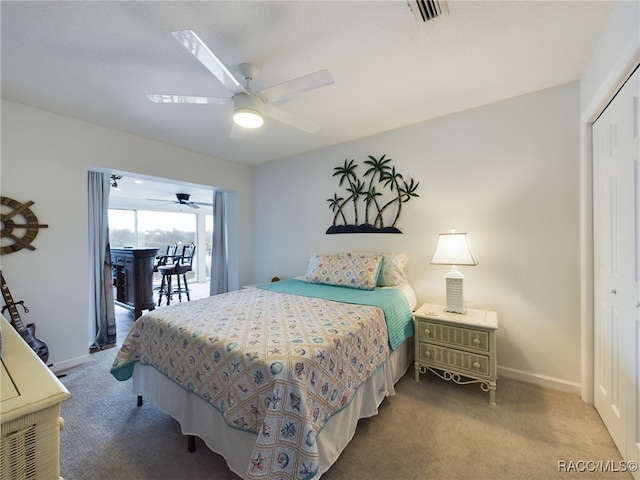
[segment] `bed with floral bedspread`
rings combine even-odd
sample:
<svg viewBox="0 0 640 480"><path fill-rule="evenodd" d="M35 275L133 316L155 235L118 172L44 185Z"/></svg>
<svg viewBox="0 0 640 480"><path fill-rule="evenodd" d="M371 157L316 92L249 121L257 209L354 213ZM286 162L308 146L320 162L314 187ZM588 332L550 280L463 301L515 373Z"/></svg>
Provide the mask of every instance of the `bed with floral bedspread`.
<svg viewBox="0 0 640 480"><path fill-rule="evenodd" d="M119 381L130 378L136 364L144 368L153 368L184 389L200 397L221 413L229 427L254 433L256 438L244 478L297 479L313 478L318 468L316 437L330 418L349 404L355 392L385 361L397 344L413 334L411 310L404 294L394 289L357 290L325 285L314 285L294 279L156 309L144 315L136 321L115 360L111 372Z"/></svg>

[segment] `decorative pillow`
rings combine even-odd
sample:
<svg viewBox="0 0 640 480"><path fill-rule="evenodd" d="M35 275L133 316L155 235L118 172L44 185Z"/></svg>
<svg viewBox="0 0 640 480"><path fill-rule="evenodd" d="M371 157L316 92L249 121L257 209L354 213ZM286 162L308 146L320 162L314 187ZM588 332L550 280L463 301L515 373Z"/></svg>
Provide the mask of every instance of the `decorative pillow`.
<svg viewBox="0 0 640 480"><path fill-rule="evenodd" d="M396 252L379 252L374 254L383 257L381 270L377 284L379 286L396 286L406 284L409 282L404 270L409 258L407 254Z"/></svg>
<svg viewBox="0 0 640 480"><path fill-rule="evenodd" d="M307 273L305 279L309 282L367 290L371 290L375 289L383 257L376 255L347 254L315 254L311 256Z"/></svg>

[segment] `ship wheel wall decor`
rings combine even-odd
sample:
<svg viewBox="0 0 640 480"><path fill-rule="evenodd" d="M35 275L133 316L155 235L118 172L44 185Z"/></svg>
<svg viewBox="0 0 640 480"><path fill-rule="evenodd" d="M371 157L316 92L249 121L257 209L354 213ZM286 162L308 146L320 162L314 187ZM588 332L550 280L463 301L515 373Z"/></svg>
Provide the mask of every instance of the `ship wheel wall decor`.
<svg viewBox="0 0 640 480"><path fill-rule="evenodd" d="M36 237L40 228L47 228L48 225L38 223L38 219L30 209L34 202L30 201L23 204L17 201L7 197L0 197L1 218L0 219L2 228L0 238L1 243L0 254L4 255L18 251L24 248L35 251L35 247L31 244Z"/></svg>

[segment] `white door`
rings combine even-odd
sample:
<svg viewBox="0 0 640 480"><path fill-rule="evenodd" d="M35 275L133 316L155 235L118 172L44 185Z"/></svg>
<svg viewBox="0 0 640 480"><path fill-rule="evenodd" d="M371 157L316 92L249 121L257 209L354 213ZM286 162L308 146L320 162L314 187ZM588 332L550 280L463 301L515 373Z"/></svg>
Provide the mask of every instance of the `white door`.
<svg viewBox="0 0 640 480"><path fill-rule="evenodd" d="M634 142L631 148L636 150L633 158L632 185L633 213L632 224L633 252L634 256L632 264L633 274L633 285L631 291L631 321L632 326L631 350L628 357L633 377L628 386L628 391L630 418L627 434L627 461L633 460L636 466L640 464L640 68L635 73L629 81L633 106L633 120L632 131ZM640 473L636 470L634 477L640 480Z"/></svg>
<svg viewBox="0 0 640 480"><path fill-rule="evenodd" d="M638 388L640 373L640 326L639 311L636 307L639 297L638 280L640 276L640 252L638 219L639 211L639 157L640 153L638 108L640 93L640 72L636 71L593 125L594 235L594 404L625 460L638 459L638 446L640 442L640 397Z"/></svg>

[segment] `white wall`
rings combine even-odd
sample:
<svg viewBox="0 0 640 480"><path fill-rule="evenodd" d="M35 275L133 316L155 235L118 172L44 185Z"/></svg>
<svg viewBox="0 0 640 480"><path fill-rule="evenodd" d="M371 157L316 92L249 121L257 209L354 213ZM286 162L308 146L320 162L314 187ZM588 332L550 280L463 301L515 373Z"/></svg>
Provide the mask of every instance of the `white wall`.
<svg viewBox="0 0 640 480"><path fill-rule="evenodd" d="M581 109L582 114L602 103L603 97L610 96L609 90L614 84L616 89L620 87L620 71L628 71L631 65L637 65L640 46L640 1L618 0L616 5L602 33L598 43L583 74L580 87Z"/></svg>
<svg viewBox="0 0 640 480"><path fill-rule="evenodd" d="M15 299L24 299L31 312L23 317L23 321L36 323L38 337L47 343L54 369L66 368L85 360L88 353L88 295L87 174L89 167L119 170L218 187L233 192L238 212L237 232L238 244L233 246L239 258L239 271L235 274L236 284L249 283L251 272L250 216L251 177L249 168L183 149L119 132L2 99L1 194L21 202L34 201L32 209L40 221L50 227L41 230L34 242L35 251L21 250L1 257L3 274Z"/></svg>
<svg viewBox="0 0 640 480"><path fill-rule="evenodd" d="M313 251L366 250L386 249L407 252L411 258L408 273L420 301L444 301L444 276L448 267L429 265L438 234L454 227L469 234L479 266L461 268L465 277L465 298L472 305L491 305L499 314L498 346L500 373L577 392L580 377L579 224L579 86L572 83L296 157L253 168L253 234L256 281L267 281L272 277L304 274L309 256ZM332 176L333 168L353 157L361 166L367 155L384 155L390 156L399 173L420 181L419 197L406 203L398 225L403 235L377 234L325 235L333 217L326 200L339 190L337 178Z"/></svg>

